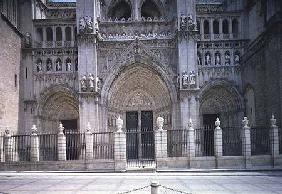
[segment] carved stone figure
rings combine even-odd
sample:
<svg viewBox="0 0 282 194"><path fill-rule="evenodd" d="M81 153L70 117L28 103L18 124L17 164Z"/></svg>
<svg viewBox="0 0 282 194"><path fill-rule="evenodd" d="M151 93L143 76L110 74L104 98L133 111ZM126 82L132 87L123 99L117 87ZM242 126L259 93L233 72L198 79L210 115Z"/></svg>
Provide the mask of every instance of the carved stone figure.
<svg viewBox="0 0 282 194"><path fill-rule="evenodd" d="M198 65L202 66L200 65L202 65L202 60L200 55L198 53L197 58Z"/></svg>
<svg viewBox="0 0 282 194"><path fill-rule="evenodd" d="M84 16L83 18L82 16L79 20L79 32L83 33L86 27L86 24Z"/></svg>
<svg viewBox="0 0 282 194"><path fill-rule="evenodd" d="M207 53L205 56L205 65L211 65L211 58L210 53Z"/></svg>
<svg viewBox="0 0 282 194"><path fill-rule="evenodd" d="M196 75L194 71L191 71L189 74L189 84L193 86L196 84Z"/></svg>
<svg viewBox="0 0 282 194"><path fill-rule="evenodd" d="M157 119L157 126L159 131L162 131L163 129L164 122L164 118L159 116Z"/></svg>
<svg viewBox="0 0 282 194"><path fill-rule="evenodd" d="M36 68L37 72L42 72L42 61L38 61L36 65Z"/></svg>
<svg viewBox="0 0 282 194"><path fill-rule="evenodd" d="M180 16L180 30L187 30L188 18L188 17L183 14Z"/></svg>
<svg viewBox="0 0 282 194"><path fill-rule="evenodd" d="M186 71L184 73L183 71L182 78L182 85L184 88L188 86L189 84L189 77Z"/></svg>
<svg viewBox="0 0 282 194"><path fill-rule="evenodd" d="M240 64L240 56L237 52L234 57L234 64L236 65Z"/></svg>
<svg viewBox="0 0 282 194"><path fill-rule="evenodd" d="M227 51L227 53L225 53L225 65L230 65L230 55Z"/></svg>
<svg viewBox="0 0 282 194"><path fill-rule="evenodd" d="M94 91L95 87L95 80L94 76L90 73L88 77L89 83L89 87L91 91Z"/></svg>
<svg viewBox="0 0 282 194"><path fill-rule="evenodd" d="M52 66L52 61L50 60L47 61L46 70L48 71L52 71L53 67Z"/></svg>
<svg viewBox="0 0 282 194"><path fill-rule="evenodd" d="M72 71L72 65L70 61L69 60L66 64L66 71Z"/></svg>
<svg viewBox="0 0 282 194"><path fill-rule="evenodd" d="M101 81L99 77L96 77L96 81L95 79L96 83L96 92L99 92L101 88Z"/></svg>
<svg viewBox="0 0 282 194"><path fill-rule="evenodd" d="M215 65L221 65L221 62L220 55L221 54L217 53L215 55Z"/></svg>
<svg viewBox="0 0 282 194"><path fill-rule="evenodd" d="M62 71L62 65L61 61L58 60L56 63L56 71Z"/></svg>
<svg viewBox="0 0 282 194"><path fill-rule="evenodd" d="M87 79L85 74L80 81L81 85L81 89L82 91L86 91L87 89L87 84L86 83Z"/></svg>
<svg viewBox="0 0 282 194"><path fill-rule="evenodd" d="M118 130L116 131L120 133L121 131L122 133L123 121L120 116L119 116L116 121L116 125Z"/></svg>
<svg viewBox="0 0 282 194"><path fill-rule="evenodd" d="M93 20L91 16L83 16L85 17L81 17L79 20L79 32L82 33L92 33L93 31Z"/></svg>

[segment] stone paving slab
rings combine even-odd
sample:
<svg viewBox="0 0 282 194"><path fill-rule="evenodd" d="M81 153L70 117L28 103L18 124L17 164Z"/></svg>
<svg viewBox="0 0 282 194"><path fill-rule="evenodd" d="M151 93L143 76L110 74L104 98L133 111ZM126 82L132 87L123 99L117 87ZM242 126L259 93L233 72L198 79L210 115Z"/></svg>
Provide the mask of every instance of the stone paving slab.
<svg viewBox="0 0 282 194"><path fill-rule="evenodd" d="M255 194L282 193L282 172L256 172L208 173L62 173L64 172L58 173L30 173L16 173L0 172L0 192L12 194L26 194L24 193L33 194L56 194L54 193L62 194L66 193L71 194L75 194L79 193L84 194L115 194L124 192L149 185L153 180L157 180L160 184L170 188L193 194L247 194L251 193ZM128 194L150 194L150 187L142 190L131 192ZM179 194L179 192L163 189L165 188L160 188L159 194Z"/></svg>

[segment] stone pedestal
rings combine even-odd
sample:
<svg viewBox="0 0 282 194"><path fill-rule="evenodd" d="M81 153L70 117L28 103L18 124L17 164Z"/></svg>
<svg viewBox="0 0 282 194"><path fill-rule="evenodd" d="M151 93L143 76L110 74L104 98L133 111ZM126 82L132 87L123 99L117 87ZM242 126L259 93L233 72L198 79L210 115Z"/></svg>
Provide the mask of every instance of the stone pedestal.
<svg viewBox="0 0 282 194"><path fill-rule="evenodd" d="M39 160L39 138L36 132L37 130L35 124L32 129L32 133L30 139L31 137L31 141L30 156L30 160L34 162L40 161Z"/></svg>
<svg viewBox="0 0 282 194"><path fill-rule="evenodd" d="M244 117L244 120L242 122L243 126L242 131L242 155L244 156L245 164L245 168L251 168L251 144L250 127L248 125L249 121L248 121L247 117Z"/></svg>
<svg viewBox="0 0 282 194"><path fill-rule="evenodd" d="M7 130L4 137L4 148L5 158L5 162L10 162L14 161L14 151L15 151L14 147L13 140L10 133Z"/></svg>
<svg viewBox="0 0 282 194"><path fill-rule="evenodd" d="M0 162L4 162L5 161L4 156L4 136L0 136Z"/></svg>
<svg viewBox="0 0 282 194"><path fill-rule="evenodd" d="M85 133L86 149L86 159L89 160L93 159L93 136L92 132L88 131Z"/></svg>
<svg viewBox="0 0 282 194"><path fill-rule="evenodd" d="M272 158L272 162L273 168L276 164L277 158L279 155L279 137L278 126L276 126L276 118L275 120L274 115L272 115L272 118L270 119L271 125L270 132L269 136L270 134L270 146Z"/></svg>
<svg viewBox="0 0 282 194"><path fill-rule="evenodd" d="M196 148L195 143L195 130L192 125L192 120L190 119L188 126L188 151L187 156L188 156L190 161L194 159L195 157L195 146Z"/></svg>
<svg viewBox="0 0 282 194"><path fill-rule="evenodd" d="M66 161L66 137L63 132L64 129L61 123L59 127L58 140L58 160L61 161Z"/></svg>
<svg viewBox="0 0 282 194"><path fill-rule="evenodd" d="M155 131L155 152L157 168L163 168L167 166L166 164L167 156L167 131L165 130L159 130Z"/></svg>
<svg viewBox="0 0 282 194"><path fill-rule="evenodd" d="M115 132L114 137L114 153L115 167L115 171L126 171L126 164L127 166L126 159L126 134L123 132Z"/></svg>

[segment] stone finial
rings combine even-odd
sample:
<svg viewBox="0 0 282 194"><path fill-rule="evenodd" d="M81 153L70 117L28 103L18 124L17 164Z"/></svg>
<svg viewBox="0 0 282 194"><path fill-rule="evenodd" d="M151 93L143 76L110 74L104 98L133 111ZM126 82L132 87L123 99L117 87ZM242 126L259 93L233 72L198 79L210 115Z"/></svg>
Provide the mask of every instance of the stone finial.
<svg viewBox="0 0 282 194"><path fill-rule="evenodd" d="M270 120L271 126L274 127L276 126L276 120L273 113L272 116Z"/></svg>
<svg viewBox="0 0 282 194"><path fill-rule="evenodd" d="M164 122L164 118L159 116L157 119L157 126L159 131L162 131L163 129Z"/></svg>
<svg viewBox="0 0 282 194"><path fill-rule="evenodd" d="M189 117L188 128L192 128L193 126L192 119L190 118Z"/></svg>
<svg viewBox="0 0 282 194"><path fill-rule="evenodd" d="M117 132L120 132L118 133L122 132L123 122L123 121L120 116L116 119L117 130L118 128Z"/></svg>
<svg viewBox="0 0 282 194"><path fill-rule="evenodd" d="M86 128L86 132L90 132L91 131L91 127L90 122L88 122Z"/></svg>
<svg viewBox="0 0 282 194"><path fill-rule="evenodd" d="M11 136L11 133L9 129L6 129L5 132L5 136Z"/></svg>
<svg viewBox="0 0 282 194"><path fill-rule="evenodd" d="M249 119L248 121L247 117L243 117L245 118L242 120L243 127L250 127L248 126L249 124Z"/></svg>
<svg viewBox="0 0 282 194"><path fill-rule="evenodd" d="M59 134L63 134L64 128L62 123L60 121L59 128Z"/></svg>
<svg viewBox="0 0 282 194"><path fill-rule="evenodd" d="M215 122L215 124L216 128L220 128L220 121L218 117Z"/></svg>
<svg viewBox="0 0 282 194"><path fill-rule="evenodd" d="M31 131L31 135L37 135L38 130L37 129L36 125L34 125L36 124L32 125Z"/></svg>

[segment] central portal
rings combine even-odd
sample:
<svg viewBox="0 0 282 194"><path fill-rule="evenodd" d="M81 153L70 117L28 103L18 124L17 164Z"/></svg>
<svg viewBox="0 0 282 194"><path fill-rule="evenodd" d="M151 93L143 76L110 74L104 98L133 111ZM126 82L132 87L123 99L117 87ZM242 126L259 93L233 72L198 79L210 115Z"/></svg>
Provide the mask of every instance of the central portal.
<svg viewBox="0 0 282 194"><path fill-rule="evenodd" d="M126 137L127 147L127 161L132 162L136 165L140 166L145 165L144 162L150 162L154 161L155 157L154 133L153 128L153 112L151 111L129 111L131 112L126 112L126 127L127 133Z"/></svg>

